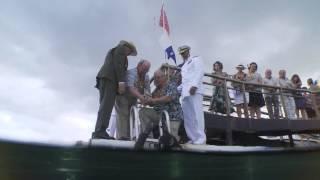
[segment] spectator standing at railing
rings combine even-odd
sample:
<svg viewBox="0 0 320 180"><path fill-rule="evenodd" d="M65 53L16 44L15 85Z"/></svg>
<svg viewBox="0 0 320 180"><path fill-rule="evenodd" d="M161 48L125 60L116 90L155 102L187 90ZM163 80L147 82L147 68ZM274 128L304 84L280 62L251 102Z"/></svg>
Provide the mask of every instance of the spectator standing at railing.
<svg viewBox="0 0 320 180"><path fill-rule="evenodd" d="M231 106L231 103L228 91L226 88L224 79L215 78L211 78L211 82L213 85L214 86L213 89L212 97L209 109L210 111L217 112L225 114L227 113L227 107L229 104L230 112L234 111L233 110ZM223 72L223 65L220 61L216 61L213 65L213 72L212 74L217 76L220 77L228 77L228 74L225 72Z"/></svg>
<svg viewBox="0 0 320 180"><path fill-rule="evenodd" d="M307 120L306 111L306 100L303 96L301 91L297 91L302 88L302 82L299 76L300 75L295 74L291 77L291 81L293 85L293 89L294 88L298 90L293 93L294 94L294 98L296 107L296 115L298 119L301 118L305 120L306 118ZM301 117L300 115L301 112Z"/></svg>
<svg viewBox="0 0 320 180"><path fill-rule="evenodd" d="M181 46L178 50L183 59L184 63L181 69L182 81L181 85L179 87L181 88L182 110L183 110L184 122L185 129L189 139L190 139L190 143L195 144L206 144L206 135L204 131L205 129L204 115L202 101L203 103L203 92L204 94L203 83L204 67L202 59L198 56L190 57L190 46Z"/></svg>
<svg viewBox="0 0 320 180"><path fill-rule="evenodd" d="M250 114L251 118L254 118L256 114L257 119L260 119L261 117L261 112L260 108L264 106L265 104L264 97L263 99L262 91L261 87L253 85L249 85L248 88L250 92L249 93L249 102L248 107L249 105ZM257 71L258 67L256 63L255 62L251 62L253 63L250 63L248 69L247 82L252 83L258 84L262 84L262 77Z"/></svg>
<svg viewBox="0 0 320 180"><path fill-rule="evenodd" d="M150 83L148 74L147 74L149 70L151 65L148 60L140 60L135 68L130 69L126 73L126 90L124 94L116 96L115 106L116 114L117 139L122 140L130 140L130 129L129 125L130 113L131 106L136 105L138 98L142 104L146 103L148 99L148 93L150 96Z"/></svg>
<svg viewBox="0 0 320 180"><path fill-rule="evenodd" d="M265 101L268 113L270 119L279 119L279 96L276 94L274 93L278 93L278 90L275 88L270 88L264 87L263 89ZM272 71L269 69L268 68L265 72L265 78L263 79L263 83L264 85L275 86L279 86L278 82L276 78L272 77Z"/></svg>
<svg viewBox="0 0 320 180"><path fill-rule="evenodd" d="M307 89L311 91L310 98L313 105L314 110L315 110L317 118L320 116L320 88L318 85L317 87L317 82L312 80L312 78L309 78L307 81L308 86L310 87ZM315 104L316 106L315 108L314 106ZM318 109L316 108L317 106L318 108Z"/></svg>
<svg viewBox="0 0 320 180"><path fill-rule="evenodd" d="M249 100L248 93L243 91L243 88L241 83L238 83L234 82L231 84L235 90L233 91L234 93L234 105L236 106L236 110L238 117L241 117L242 113L243 115L242 110L244 113L245 103L248 103ZM247 74L242 71L246 68L241 64L240 64L235 68L239 71L237 73L233 75L233 79L240 81L246 81L246 78ZM244 101L244 96L246 99L246 101ZM244 114L246 114L245 112ZM247 116L246 118L248 118Z"/></svg>
<svg viewBox="0 0 320 180"><path fill-rule="evenodd" d="M317 85L313 80L314 79L310 78L307 80L307 85L309 86L308 90L313 91L319 91L320 89Z"/></svg>
<svg viewBox="0 0 320 180"><path fill-rule="evenodd" d="M302 94L303 96L306 100L306 109L305 107L306 114L308 119L314 119L312 118L316 117L316 113L314 109L313 110L313 105L311 97L312 95L306 92L303 92ZM302 89L307 90L309 89L306 87L302 87Z"/></svg>
<svg viewBox="0 0 320 180"><path fill-rule="evenodd" d="M282 94L284 111L286 112L287 118L292 119L296 119L295 112L296 108L295 103L293 96L292 91L288 90L282 90ZM280 87L287 88L294 88L293 84L286 76L286 71L284 70L280 70L279 73L279 77L278 82L280 86Z"/></svg>

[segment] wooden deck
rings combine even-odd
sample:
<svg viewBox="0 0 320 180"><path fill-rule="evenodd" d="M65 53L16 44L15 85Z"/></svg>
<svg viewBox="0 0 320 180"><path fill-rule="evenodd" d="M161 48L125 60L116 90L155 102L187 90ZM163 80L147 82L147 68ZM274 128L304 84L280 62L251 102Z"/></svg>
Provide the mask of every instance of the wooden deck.
<svg viewBox="0 0 320 180"><path fill-rule="evenodd" d="M252 119L240 118L228 116L216 115L211 113L205 112L205 125L207 132L207 134L211 134L212 132L216 134L225 134L226 138L227 144L232 145L233 143L233 133L239 133L258 136L281 136L288 135L291 141L291 145L293 145L292 134L320 134L320 120L297 120L281 119L277 120L267 119Z"/></svg>

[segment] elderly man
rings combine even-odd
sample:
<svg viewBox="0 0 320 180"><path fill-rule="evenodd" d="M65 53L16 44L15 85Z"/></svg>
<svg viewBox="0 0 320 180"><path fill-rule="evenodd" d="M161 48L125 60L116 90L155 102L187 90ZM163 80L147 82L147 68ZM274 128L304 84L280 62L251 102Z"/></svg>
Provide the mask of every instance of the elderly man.
<svg viewBox="0 0 320 180"><path fill-rule="evenodd" d="M125 89L125 73L127 69L128 65L128 61L127 56L136 56L137 52L135 47L132 43L122 40L117 46L113 48L108 52L104 63L96 77L97 82L96 87L99 91L100 97L99 101L100 103L97 119L96 123L95 130L92 134L92 138L105 139L113 139L106 131L114 104L117 93L120 94L124 93Z"/></svg>
<svg viewBox="0 0 320 180"><path fill-rule="evenodd" d="M182 107L184 119L184 124L187 135L190 140L189 143L196 144L206 144L206 135L204 131L205 127L204 126L204 116L202 103L203 99L203 88L202 81L204 73L202 60L199 56L190 57L190 46L181 46L178 50L184 61L184 63L181 69L182 79L182 83L179 88L182 88L181 99L182 97Z"/></svg>
<svg viewBox="0 0 320 180"><path fill-rule="evenodd" d="M117 124L116 122L117 130L117 139L124 140L129 140L129 126L130 110L131 106L136 104L138 98L142 104L144 104L148 95L150 92L150 82L148 74L147 74L149 70L151 65L149 61L145 60L141 60L137 65L137 67L132 69L128 70L126 74L126 84L127 88L125 93L116 97L115 109L117 113Z"/></svg>
<svg viewBox="0 0 320 180"><path fill-rule="evenodd" d="M271 88L263 88L265 101L267 109L270 119L279 119L279 99L278 95L272 94L277 92L277 89ZM272 71L269 69L268 68L265 72L265 77L263 80L263 84L266 85L274 86L278 86L278 83L276 79L272 77Z"/></svg>
<svg viewBox="0 0 320 180"><path fill-rule="evenodd" d="M289 90L283 90L282 93L282 101L283 105L287 118L293 120L291 119L296 119L296 115L295 112L296 108L294 99L291 91ZM279 73L279 77L278 82L280 86L281 87L285 88L289 88L293 89L293 85L291 81L286 77L286 71L284 70L280 70Z"/></svg>
<svg viewBox="0 0 320 180"><path fill-rule="evenodd" d="M160 120L162 110L166 110L170 116L171 124L170 122L171 130L172 134L177 137L179 125L183 117L182 112L181 106L179 102L179 95L176 84L172 81L168 81L163 71L157 70L154 74L154 81L156 88L152 94L152 98L147 102L154 108L142 108L139 113L142 124L142 131L135 145L135 149L142 149L145 141L152 130L154 126L158 125Z"/></svg>

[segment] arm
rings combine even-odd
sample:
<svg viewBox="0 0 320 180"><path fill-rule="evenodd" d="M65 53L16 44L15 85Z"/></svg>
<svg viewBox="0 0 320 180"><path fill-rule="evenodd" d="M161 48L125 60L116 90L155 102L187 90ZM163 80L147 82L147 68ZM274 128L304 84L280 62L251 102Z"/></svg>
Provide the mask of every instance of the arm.
<svg viewBox="0 0 320 180"><path fill-rule="evenodd" d="M137 76L137 71L133 69L131 69L127 71L127 76L126 78L127 82L127 86L130 94L135 97L141 100L142 102L144 98L144 97L138 90L135 86L135 81L136 81L138 77Z"/></svg>
<svg viewBox="0 0 320 180"><path fill-rule="evenodd" d="M129 87L129 92L135 97L141 100L145 99L144 98L144 96L140 93L136 87Z"/></svg>
<svg viewBox="0 0 320 180"><path fill-rule="evenodd" d="M211 78L211 83L215 86L221 86L222 83L220 79L215 78Z"/></svg>
<svg viewBox="0 0 320 180"><path fill-rule="evenodd" d="M162 104L167 103L171 101L172 101L172 97L170 96L161 96L163 97L156 98L152 98L152 104Z"/></svg>
<svg viewBox="0 0 320 180"><path fill-rule="evenodd" d="M176 86L171 84L171 85L168 86L165 91L165 95L160 97L153 98L152 101L153 104L161 104L168 103L172 101L179 96L179 94Z"/></svg>
<svg viewBox="0 0 320 180"><path fill-rule="evenodd" d="M124 55L118 54L113 55L115 56L114 61L113 63L116 74L116 78L118 81L119 82L125 82L125 74L127 67L126 68L127 64L127 57Z"/></svg>
<svg viewBox="0 0 320 180"><path fill-rule="evenodd" d="M150 95L151 95L151 93L150 82L151 82L148 75L146 73L144 84L144 88L145 92L143 93Z"/></svg>
<svg viewBox="0 0 320 180"><path fill-rule="evenodd" d="M302 82L301 81L295 84L294 83L294 87L297 89L300 89L302 85Z"/></svg>

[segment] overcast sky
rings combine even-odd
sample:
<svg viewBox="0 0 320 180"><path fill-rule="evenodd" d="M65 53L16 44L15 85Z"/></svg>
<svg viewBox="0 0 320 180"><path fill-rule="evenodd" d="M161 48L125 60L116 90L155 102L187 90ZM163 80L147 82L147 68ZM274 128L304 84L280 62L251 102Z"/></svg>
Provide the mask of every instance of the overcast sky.
<svg viewBox="0 0 320 180"><path fill-rule="evenodd" d="M78 140L88 140L94 128L98 106L98 92L94 87L96 74L103 63L106 52L123 39L134 42L138 50L138 56L129 58L129 64L131 68L142 58L152 61L151 73L164 62L164 54L159 43L160 33L158 23L162 0L67 0L57 0L53 1L43 0L1 0L0 5L0 119L0 138L27 141L58 142L66 142ZM283 0L267 1L245 0L165 0L165 8L169 21L174 49L183 44L191 46L191 53L202 57L206 64L206 72L210 71L214 61L218 60L223 62L226 72L235 74L235 66L241 63L245 65L253 61L258 63L258 71L263 74L265 68L271 68L277 76L278 69L286 69L290 78L293 73L298 73L304 82L309 77L316 79L320 77L319 69L320 65L320 32L319 13L320 1L314 0L303 1L299 0ZM178 63L182 62L179 56Z"/></svg>

